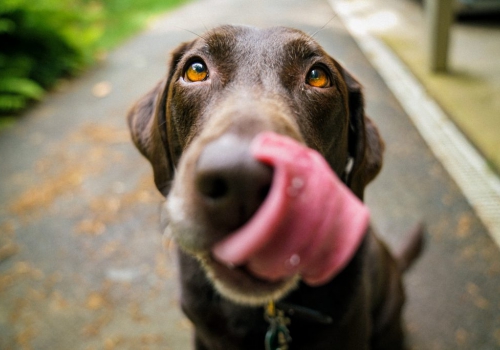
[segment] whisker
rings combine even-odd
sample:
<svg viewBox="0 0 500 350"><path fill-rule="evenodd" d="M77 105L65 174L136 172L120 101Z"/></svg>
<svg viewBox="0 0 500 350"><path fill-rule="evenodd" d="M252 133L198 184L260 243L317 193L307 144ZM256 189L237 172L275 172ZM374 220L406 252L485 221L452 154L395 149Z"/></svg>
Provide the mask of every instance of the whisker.
<svg viewBox="0 0 500 350"><path fill-rule="evenodd" d="M201 21L205 29L205 32L208 32L209 31L204 21L202 19Z"/></svg>
<svg viewBox="0 0 500 350"><path fill-rule="evenodd" d="M315 35L321 31L337 17L337 14L334 14L333 17L328 20L321 28L317 30L309 37L314 38Z"/></svg>
<svg viewBox="0 0 500 350"><path fill-rule="evenodd" d="M201 39L206 40L206 38L199 34L195 32L185 28L178 26L174 26L177 28L183 30L192 34L193 34Z"/></svg>

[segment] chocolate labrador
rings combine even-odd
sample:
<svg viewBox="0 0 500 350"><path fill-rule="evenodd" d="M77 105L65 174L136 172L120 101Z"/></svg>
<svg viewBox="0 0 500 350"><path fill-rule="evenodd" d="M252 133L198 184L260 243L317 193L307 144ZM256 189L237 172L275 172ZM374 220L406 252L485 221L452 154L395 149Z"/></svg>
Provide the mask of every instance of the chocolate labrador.
<svg viewBox="0 0 500 350"><path fill-rule="evenodd" d="M179 249L182 309L194 325L195 349L262 349L275 321L264 314L262 306L269 300L276 300L280 315L281 339L277 340L276 349L404 349L404 340L401 311L405 298L401 280L402 274L419 254L422 242L422 230L417 227L397 254L391 254L370 228L346 266L328 282L318 286L307 285L300 278L266 279L256 276L245 265L229 266L217 262L210 253L213 246L249 221L265 200L272 182L274 169L252 158L249 151L250 144L258 134L268 131L289 137L320 154L343 183L362 201L365 187L381 170L384 144L375 125L364 113L362 89L357 80L333 58L329 56L314 39L298 30L282 27L263 29L241 26L222 26L209 31L195 40L182 44L174 51L166 78L134 105L127 116L134 144L152 164L156 186L165 197L166 231L175 241Z"/></svg>

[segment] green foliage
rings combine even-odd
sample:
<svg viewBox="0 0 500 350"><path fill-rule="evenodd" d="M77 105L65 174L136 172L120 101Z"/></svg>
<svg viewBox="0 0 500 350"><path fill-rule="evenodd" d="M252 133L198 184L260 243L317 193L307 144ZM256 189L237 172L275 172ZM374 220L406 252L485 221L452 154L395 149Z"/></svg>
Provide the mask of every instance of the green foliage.
<svg viewBox="0 0 500 350"><path fill-rule="evenodd" d="M143 27L150 16L167 9L186 0L51 0L0 0L0 116L12 115L24 109L30 101L41 99L45 90L54 85L56 81L62 77L76 74L93 61L98 54L113 47Z"/></svg>
<svg viewBox="0 0 500 350"><path fill-rule="evenodd" d="M98 0L103 9L104 17L103 25L106 29L103 35L99 41L100 48L105 50L113 47L141 29L153 15L166 11L171 8L187 1L188 0L143 0L139 1L135 0Z"/></svg>
<svg viewBox="0 0 500 350"><path fill-rule="evenodd" d="M1 0L0 6L0 114L3 115L16 112L24 108L30 100L37 100L41 98L44 90L50 87L62 76L73 74L91 61L91 50L89 50L101 34L95 27L89 26L99 14L82 3L53 0L36 1L30 0Z"/></svg>

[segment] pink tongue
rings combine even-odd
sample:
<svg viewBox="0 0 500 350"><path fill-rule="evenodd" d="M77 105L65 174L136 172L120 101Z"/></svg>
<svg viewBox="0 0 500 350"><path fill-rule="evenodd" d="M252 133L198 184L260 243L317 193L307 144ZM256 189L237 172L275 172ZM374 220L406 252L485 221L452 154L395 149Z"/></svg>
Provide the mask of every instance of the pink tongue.
<svg viewBox="0 0 500 350"><path fill-rule="evenodd" d="M324 283L343 268L352 257L363 237L368 224L369 216L367 209L336 176L320 154L287 137L271 133L262 133L253 140L251 147L252 155L258 160L274 167L274 177L271 189L265 201L250 221L231 235L214 246L213 253L220 262L236 265L246 264L250 271L263 279L276 280L300 273L306 282L313 285Z"/></svg>

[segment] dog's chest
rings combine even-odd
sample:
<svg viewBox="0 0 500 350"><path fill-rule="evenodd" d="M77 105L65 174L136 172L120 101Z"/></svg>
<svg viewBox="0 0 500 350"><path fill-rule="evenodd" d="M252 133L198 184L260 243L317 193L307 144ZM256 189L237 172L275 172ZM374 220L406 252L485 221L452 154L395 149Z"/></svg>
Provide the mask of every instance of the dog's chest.
<svg viewBox="0 0 500 350"><path fill-rule="evenodd" d="M210 283L196 260L181 253L180 260L180 267L182 290L182 309L194 325L196 337L202 346L196 349L250 350L265 349L265 338L269 328L269 324L265 319L265 308L243 306L235 304L219 296ZM365 292L360 288L346 288L347 281L339 280L320 288L309 289L303 286L291 294L286 300L292 303L307 303L311 300L317 299L325 301L313 307L319 310L319 305L323 305L326 312L332 316L332 322L327 325L297 317L291 317L291 322L288 326L292 340L289 349L300 350L356 349L366 349L369 342L368 327L369 317L366 306L362 301L362 296ZM335 286L336 282L344 285L341 291ZM358 279L354 281L348 281L360 286ZM345 293L349 292L350 296L346 297ZM349 277L357 275L351 273ZM310 294L314 290L314 295Z"/></svg>

